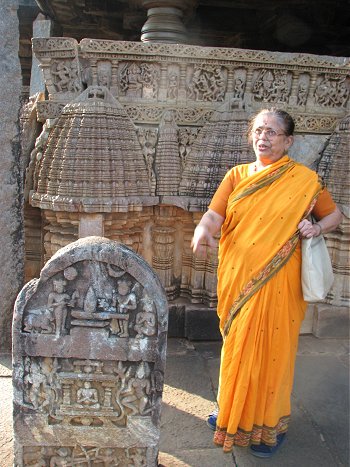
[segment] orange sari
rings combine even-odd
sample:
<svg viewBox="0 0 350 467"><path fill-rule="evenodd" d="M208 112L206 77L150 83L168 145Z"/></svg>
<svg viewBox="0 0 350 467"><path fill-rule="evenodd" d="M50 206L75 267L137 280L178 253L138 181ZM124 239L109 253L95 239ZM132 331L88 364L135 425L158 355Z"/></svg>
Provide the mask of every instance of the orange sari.
<svg viewBox="0 0 350 467"><path fill-rule="evenodd" d="M218 313L223 340L218 397L219 411L214 441L227 452L231 451L234 444L246 446L250 443L276 445L276 435L287 430L290 413L290 399L299 331L306 307L302 294L300 277L301 253L297 225L312 209L322 188L316 173L286 156L260 172L249 175L248 170L249 165L236 167L238 182L228 199L225 220L222 228L219 251L218 286Z"/></svg>

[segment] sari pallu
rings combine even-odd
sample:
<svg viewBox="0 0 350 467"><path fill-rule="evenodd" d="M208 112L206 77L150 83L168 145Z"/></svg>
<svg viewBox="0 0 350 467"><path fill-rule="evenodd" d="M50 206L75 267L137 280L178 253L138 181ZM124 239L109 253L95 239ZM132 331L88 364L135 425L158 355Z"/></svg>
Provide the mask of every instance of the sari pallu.
<svg viewBox="0 0 350 467"><path fill-rule="evenodd" d="M295 357L300 326L307 306L302 297L300 276L301 256L297 225L311 208L321 188L317 174L285 156L261 172L243 178L229 197L219 247L218 290L218 313L223 340L218 396L219 412L214 442L223 446L225 451L231 451L234 444L246 446L250 443L276 445L276 435L287 430L290 413L290 398L293 382Z"/></svg>

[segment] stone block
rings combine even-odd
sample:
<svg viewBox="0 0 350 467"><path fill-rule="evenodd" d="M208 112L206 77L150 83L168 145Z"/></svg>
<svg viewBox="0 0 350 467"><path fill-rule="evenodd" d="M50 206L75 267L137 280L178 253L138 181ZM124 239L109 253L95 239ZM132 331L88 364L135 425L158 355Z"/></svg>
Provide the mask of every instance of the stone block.
<svg viewBox="0 0 350 467"><path fill-rule="evenodd" d="M313 326L313 333L316 337L323 338L349 338L350 310L348 307L339 307L328 304L321 304L316 307Z"/></svg>
<svg viewBox="0 0 350 467"><path fill-rule="evenodd" d="M185 337L185 305L169 305L169 318L168 333L168 337L176 337L181 338Z"/></svg>
<svg viewBox="0 0 350 467"><path fill-rule="evenodd" d="M157 463L160 428L160 415L166 354L168 311L166 296L157 276L141 257L123 245L101 237L87 237L60 249L43 268L39 279L34 279L25 286L17 297L13 326L14 444L16 466L43 465L136 465L154 467Z"/></svg>
<svg viewBox="0 0 350 467"><path fill-rule="evenodd" d="M217 314L216 309L212 308L196 307L197 308L187 307L185 315L185 337L191 340L221 340L221 335L219 329L219 322Z"/></svg>

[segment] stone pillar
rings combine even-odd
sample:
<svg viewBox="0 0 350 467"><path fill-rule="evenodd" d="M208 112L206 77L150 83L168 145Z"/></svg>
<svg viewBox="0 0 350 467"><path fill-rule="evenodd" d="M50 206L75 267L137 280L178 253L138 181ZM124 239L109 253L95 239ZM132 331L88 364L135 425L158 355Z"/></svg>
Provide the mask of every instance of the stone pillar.
<svg viewBox="0 0 350 467"><path fill-rule="evenodd" d="M0 5L0 84L1 94L0 109L0 164L1 168L0 175L0 214L1 218L0 227L1 274L0 283L1 308L0 313L0 351L11 351L11 326L13 305L17 294L22 285L24 271L23 260L23 229L22 206L22 184L20 166L19 114L21 87L21 69L18 55L19 47L19 27L17 14L18 0L1 0Z"/></svg>
<svg viewBox="0 0 350 467"><path fill-rule="evenodd" d="M31 74L30 85L30 97L37 93L45 92L45 85L43 73L41 68L40 68L38 59L36 57L33 51L32 60ZM50 37L52 29L52 24L51 20L46 20L44 16L40 13L35 20L33 24L33 37L37 37L39 38L46 37Z"/></svg>
<svg viewBox="0 0 350 467"><path fill-rule="evenodd" d="M148 9L148 18L141 31L141 42L155 42L178 43L188 43L187 33L186 28L183 22L183 17L188 14L189 10L193 2L190 0L143 0L142 3L145 8Z"/></svg>

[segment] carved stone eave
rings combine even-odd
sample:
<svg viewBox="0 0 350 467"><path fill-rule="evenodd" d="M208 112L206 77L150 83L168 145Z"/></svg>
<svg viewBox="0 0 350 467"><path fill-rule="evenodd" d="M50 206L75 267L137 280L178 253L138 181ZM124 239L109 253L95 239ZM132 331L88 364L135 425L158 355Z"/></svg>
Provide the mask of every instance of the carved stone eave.
<svg viewBox="0 0 350 467"><path fill-rule="evenodd" d="M203 125L211 119L213 113L224 103L230 102L232 98L236 98L236 110L244 109L249 115L267 105L282 105L296 118L296 132L327 133L333 132L337 121L348 113L350 102L347 87L350 80L350 59L346 57L318 56L310 54L282 53L247 49L204 47L180 44L148 43L89 39L84 39L79 43L72 38L33 38L33 49L41 65L50 99L38 105L39 120L58 117L64 104L75 100L86 86L99 84L99 67L109 63L111 77L109 85L111 93L118 99L133 122L140 123L159 124L164 109L174 108L176 125ZM121 82L123 69L132 64L151 68L158 76L153 78L155 87L142 96L124 89ZM205 73L208 68L221 68L221 75L216 78L216 87L220 78L226 83L218 95L205 96L198 92L193 74L196 70ZM70 83L60 90L58 66L73 76ZM269 78L271 73L277 95L272 95L264 87ZM177 79L176 90L173 96L170 80L173 73ZM241 94L236 88L237 81L242 84ZM335 101L331 94L335 90Z"/></svg>
<svg viewBox="0 0 350 467"><path fill-rule="evenodd" d="M105 200L100 200L96 198L78 198L58 196L52 196L47 194L33 193L30 199L30 203L33 207L37 207L54 211L97 213L129 212L132 211L140 211L147 206L155 206L159 204L159 197L155 196L135 197L123 197Z"/></svg>
<svg viewBox="0 0 350 467"><path fill-rule="evenodd" d="M159 198L162 205L167 205L179 207L185 211L192 212L201 212L206 211L210 202L211 198L200 198L185 196L163 196Z"/></svg>
<svg viewBox="0 0 350 467"><path fill-rule="evenodd" d="M342 68L350 66L350 58L346 57L340 57L322 56L310 54L270 52L270 51L248 49L230 48L208 47L179 44L174 44L154 43L150 44L137 42L91 39L85 38L80 41L79 48L83 57L95 53L100 55L109 56L114 54L127 53L138 54L143 57L148 57L154 61L154 55L163 55L171 58L203 60L203 59L243 61L257 64L258 62L265 63L270 63L272 68L276 64L326 68L331 67ZM34 51L41 53L45 51L45 46L43 42L38 43L44 39L33 39Z"/></svg>
<svg viewBox="0 0 350 467"><path fill-rule="evenodd" d="M185 61L190 60L200 64L204 60L227 62L252 63L256 66L260 64L272 68L289 66L298 69L306 68L319 71L323 69L331 73L349 74L350 68L350 57L342 57L323 56L308 54L277 52L247 49L208 47L178 44L149 43L92 39L85 38L78 43L75 39L63 37L53 37L49 38L32 38L33 51L40 61L43 68L51 58L65 58L78 56L86 59L95 57L100 59L125 58L119 56L122 54L133 55L135 59L150 60L154 61L157 55L164 60Z"/></svg>

